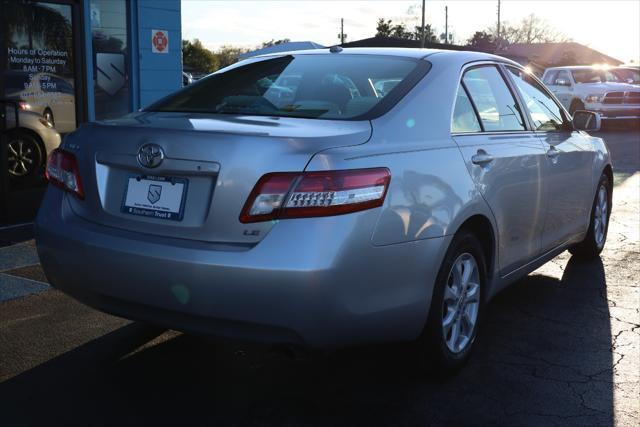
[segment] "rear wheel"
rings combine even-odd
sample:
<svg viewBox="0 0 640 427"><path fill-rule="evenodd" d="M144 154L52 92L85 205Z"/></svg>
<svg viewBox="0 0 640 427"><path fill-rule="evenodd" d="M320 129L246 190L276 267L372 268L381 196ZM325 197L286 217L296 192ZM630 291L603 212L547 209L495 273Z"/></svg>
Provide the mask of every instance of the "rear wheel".
<svg viewBox="0 0 640 427"><path fill-rule="evenodd" d="M463 365L469 356L476 338L483 308L483 287L486 282L486 274L485 259L481 245L476 236L469 231L462 231L454 237L439 271L434 289L428 320L420 342L426 370L436 368L438 373L451 373Z"/></svg>
<svg viewBox="0 0 640 427"><path fill-rule="evenodd" d="M587 259L598 257L602 251L606 242L610 214L611 192L611 187L608 176L602 173L598 186L592 207L591 216L588 233L583 241L568 250L575 256Z"/></svg>

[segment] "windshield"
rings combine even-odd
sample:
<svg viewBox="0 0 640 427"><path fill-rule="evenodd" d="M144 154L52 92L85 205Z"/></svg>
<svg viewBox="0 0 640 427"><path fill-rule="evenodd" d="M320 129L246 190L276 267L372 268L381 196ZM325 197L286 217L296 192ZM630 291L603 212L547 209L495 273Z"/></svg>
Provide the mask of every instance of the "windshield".
<svg viewBox="0 0 640 427"><path fill-rule="evenodd" d="M146 111L187 112L200 112L205 113L334 119L351 119L362 116L384 101L395 103L407 90L401 83L414 75L420 61L415 59L386 56L335 54L337 55L305 55L277 57L237 66L227 71L214 74L150 106Z"/></svg>
<svg viewBox="0 0 640 427"><path fill-rule="evenodd" d="M582 69L578 70L572 70L571 72L576 83L591 83L614 82L618 82L621 80L614 74L608 70Z"/></svg>
<svg viewBox="0 0 640 427"><path fill-rule="evenodd" d="M640 83L640 69L624 68L611 69L611 72L615 74L621 81L635 83Z"/></svg>

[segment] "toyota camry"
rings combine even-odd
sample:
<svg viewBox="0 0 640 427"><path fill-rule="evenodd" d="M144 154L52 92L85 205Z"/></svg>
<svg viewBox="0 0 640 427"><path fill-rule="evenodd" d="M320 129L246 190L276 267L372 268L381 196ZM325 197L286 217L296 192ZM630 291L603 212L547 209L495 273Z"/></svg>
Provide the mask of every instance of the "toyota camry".
<svg viewBox="0 0 640 427"><path fill-rule="evenodd" d="M584 110L571 116L539 80L514 61L482 53L410 49L328 49L254 57L225 68L139 111L119 119L86 124L73 133L48 158L47 175L50 183L36 223L37 249L50 284L98 310L191 333L327 348L395 341L413 341L430 365L452 370L469 358L487 302L499 291L567 249L580 258L597 257L605 245L613 185L609 152L603 140L584 132L599 129L599 117Z"/></svg>

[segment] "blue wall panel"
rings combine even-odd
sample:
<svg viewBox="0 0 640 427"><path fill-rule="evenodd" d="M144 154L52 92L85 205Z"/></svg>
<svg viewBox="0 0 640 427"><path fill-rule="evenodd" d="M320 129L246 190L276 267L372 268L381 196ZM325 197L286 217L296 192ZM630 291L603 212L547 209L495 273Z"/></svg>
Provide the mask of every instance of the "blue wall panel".
<svg viewBox="0 0 640 427"><path fill-rule="evenodd" d="M137 13L138 17L136 25L138 41L139 81L139 107L143 107L160 98L180 88L182 84L181 31L181 17L180 0L137 0ZM168 53L161 54L152 52L152 29L169 31L169 46Z"/></svg>
<svg viewBox="0 0 640 427"><path fill-rule="evenodd" d="M182 87L181 20L181 0L129 0L131 67L130 73L131 85L131 110L138 110ZM85 44L87 63L83 71L88 83L87 95L89 120L95 120L94 94L91 85L93 81L92 46L92 38L90 22L90 0L84 0L84 14ZM169 35L169 46L168 53L152 53L152 30L167 30Z"/></svg>

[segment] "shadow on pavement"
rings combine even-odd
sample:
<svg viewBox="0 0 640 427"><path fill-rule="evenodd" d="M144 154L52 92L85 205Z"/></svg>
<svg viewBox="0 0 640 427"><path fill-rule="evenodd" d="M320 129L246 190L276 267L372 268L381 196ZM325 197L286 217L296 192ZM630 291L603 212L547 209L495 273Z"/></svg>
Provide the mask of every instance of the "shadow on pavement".
<svg viewBox="0 0 640 427"><path fill-rule="evenodd" d="M490 305L478 346L469 364L455 377L442 382L420 376L411 368L410 345L376 346L338 351L329 355L305 354L290 358L268 347L216 341L179 334L169 334L135 323L121 328L25 372L0 385L0 425L188 425L292 425L469 424L506 423L521 425L560 424L612 424L613 415L611 336L606 296L606 282L602 261L583 263L571 258L560 280L544 275L531 275L499 295Z"/></svg>

